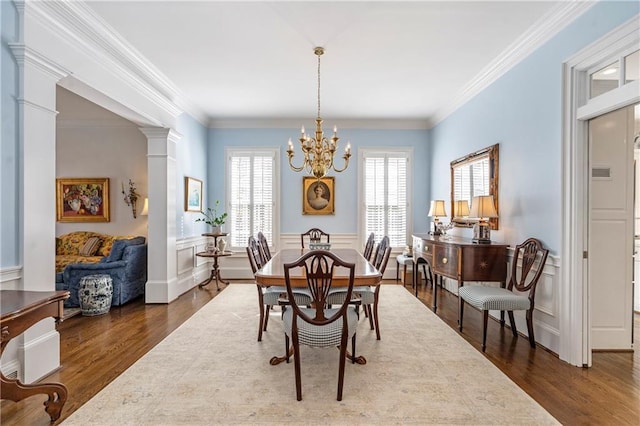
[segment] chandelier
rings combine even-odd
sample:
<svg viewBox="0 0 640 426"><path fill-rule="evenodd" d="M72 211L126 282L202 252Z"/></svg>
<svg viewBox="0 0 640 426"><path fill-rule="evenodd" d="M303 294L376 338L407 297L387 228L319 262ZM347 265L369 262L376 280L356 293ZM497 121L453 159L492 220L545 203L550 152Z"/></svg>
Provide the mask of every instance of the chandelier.
<svg viewBox="0 0 640 426"><path fill-rule="evenodd" d="M300 146L304 157L302 165L298 167L293 165L294 149L293 144L291 139L289 139L287 153L290 167L297 172L305 170L309 175L312 175L319 179L325 176L332 169L337 172L342 172L348 167L349 159L351 155L351 150L350 143L347 144L343 157L345 166L340 169L336 168L334 161L334 155L338 145L337 126L333 130L333 136L329 139L324 136L322 128L322 121L320 111L320 57L324 52L324 48L315 46L314 51L318 58L318 70L317 75L318 99L317 103L318 111L316 120L315 137L311 137L305 133L304 125L301 129Z"/></svg>

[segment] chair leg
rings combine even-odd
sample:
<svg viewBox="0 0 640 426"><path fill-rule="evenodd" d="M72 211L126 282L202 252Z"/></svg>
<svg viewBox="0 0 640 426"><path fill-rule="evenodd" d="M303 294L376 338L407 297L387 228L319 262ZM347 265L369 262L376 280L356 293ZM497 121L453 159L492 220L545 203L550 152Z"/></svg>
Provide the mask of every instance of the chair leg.
<svg viewBox="0 0 640 426"><path fill-rule="evenodd" d="M298 339L297 332L294 332L292 338L293 345L294 351L294 362L296 385L296 396L298 401L302 401L301 386L301 380L300 357L300 352L299 343Z"/></svg>
<svg viewBox="0 0 640 426"><path fill-rule="evenodd" d="M267 308L265 314L264 321L264 325L263 330L266 331L267 331L267 327L269 318L270 311L272 307L269 305L267 305Z"/></svg>
<svg viewBox="0 0 640 426"><path fill-rule="evenodd" d="M289 342L289 337L286 333L285 335L285 349L286 363L289 363L290 359Z"/></svg>
<svg viewBox="0 0 640 426"><path fill-rule="evenodd" d="M517 332L516 325L514 317L513 311L508 311L508 314L512 330L512 333L514 337L517 337Z"/></svg>
<svg viewBox="0 0 640 426"><path fill-rule="evenodd" d="M533 348L536 348L534 333L532 315L533 317L533 309L528 309L526 315L530 346Z"/></svg>
<svg viewBox="0 0 640 426"><path fill-rule="evenodd" d="M378 314L378 310L379 292L380 286L377 286L374 295L373 316L374 318L376 334L377 340L381 340L380 333Z"/></svg>
<svg viewBox="0 0 640 426"><path fill-rule="evenodd" d="M263 296L261 287L257 285L257 288L259 296L259 307L260 316L259 329L258 336L257 340L260 342L262 338L262 330L265 313L264 310Z"/></svg>
<svg viewBox="0 0 640 426"><path fill-rule="evenodd" d="M355 332L352 338L352 363L355 364L356 360L356 335Z"/></svg>
<svg viewBox="0 0 640 426"><path fill-rule="evenodd" d="M399 272L400 264L397 260L396 263L396 282L400 281L399 280Z"/></svg>
<svg viewBox="0 0 640 426"><path fill-rule="evenodd" d="M486 342L487 330L489 311L484 309L483 314L483 326L482 347L482 352L485 352L486 346Z"/></svg>
<svg viewBox="0 0 640 426"><path fill-rule="evenodd" d="M463 328L463 320L464 304L464 300L461 298L463 297L458 297L459 311L459 317L458 321L459 325L459 331L462 332Z"/></svg>
<svg viewBox="0 0 640 426"><path fill-rule="evenodd" d="M370 324L370 329L373 330L374 330L374 319L371 308L371 305L365 305L365 309L366 309Z"/></svg>
<svg viewBox="0 0 640 426"><path fill-rule="evenodd" d="M342 400L343 387L344 377L344 373L346 361L346 350L348 342L347 328L346 324L343 326L343 330L340 348L339 372L338 383L337 400L340 401ZM346 322L346 315L342 320Z"/></svg>

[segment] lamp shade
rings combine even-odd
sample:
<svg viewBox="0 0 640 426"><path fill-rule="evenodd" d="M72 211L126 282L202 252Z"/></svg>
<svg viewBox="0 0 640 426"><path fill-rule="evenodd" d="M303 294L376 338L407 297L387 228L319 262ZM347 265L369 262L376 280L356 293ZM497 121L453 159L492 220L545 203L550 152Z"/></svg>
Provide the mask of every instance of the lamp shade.
<svg viewBox="0 0 640 426"><path fill-rule="evenodd" d="M487 195L483 196L477 196L473 197L470 211L469 216L475 218L494 218L498 217L497 210L496 212L493 196L491 195Z"/></svg>
<svg viewBox="0 0 640 426"><path fill-rule="evenodd" d="M447 215L445 209L445 204L444 200L432 200L430 205L430 209L428 213L428 216L433 217L440 217L445 216Z"/></svg>
<svg viewBox="0 0 640 426"><path fill-rule="evenodd" d="M141 211L140 215L145 216L149 215L148 214L148 198L145 197L142 211Z"/></svg>
<svg viewBox="0 0 640 426"><path fill-rule="evenodd" d="M464 217L469 216L470 211L469 208L469 204L467 200L458 200L454 202L454 217Z"/></svg>

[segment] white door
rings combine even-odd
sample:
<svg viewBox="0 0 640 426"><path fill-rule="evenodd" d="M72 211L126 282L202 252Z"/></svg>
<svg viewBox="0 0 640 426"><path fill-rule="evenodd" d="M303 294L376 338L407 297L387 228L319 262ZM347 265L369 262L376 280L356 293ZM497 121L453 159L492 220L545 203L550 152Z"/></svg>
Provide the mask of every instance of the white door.
<svg viewBox="0 0 640 426"><path fill-rule="evenodd" d="M590 207L589 224L589 239L588 260L592 350L632 350L633 304L632 296L633 276L634 225L633 221L634 203L633 142L633 107L626 107L598 117L589 121L590 164L590 177L589 200Z"/></svg>

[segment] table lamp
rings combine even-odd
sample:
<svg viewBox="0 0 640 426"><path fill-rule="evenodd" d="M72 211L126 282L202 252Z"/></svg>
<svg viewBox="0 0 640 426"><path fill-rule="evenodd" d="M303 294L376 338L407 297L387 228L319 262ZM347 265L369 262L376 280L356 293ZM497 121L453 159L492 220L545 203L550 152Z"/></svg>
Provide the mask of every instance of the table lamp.
<svg viewBox="0 0 640 426"><path fill-rule="evenodd" d="M433 228L430 233L433 235L441 235L441 231L439 227L439 221L438 217L442 216L442 217L446 216L445 205L444 200L432 200L430 204L430 209L427 216L434 217L433 224Z"/></svg>
<svg viewBox="0 0 640 426"><path fill-rule="evenodd" d="M474 226L474 236L472 240L475 243L490 243L490 225L487 219L490 218L494 218L498 217L494 202L492 195L486 195L482 196L477 196L473 197L469 214L470 217L480 219Z"/></svg>
<svg viewBox="0 0 640 426"><path fill-rule="evenodd" d="M470 212L469 208L469 204L467 200L458 200L454 202L454 217L459 218L464 217L468 217Z"/></svg>

